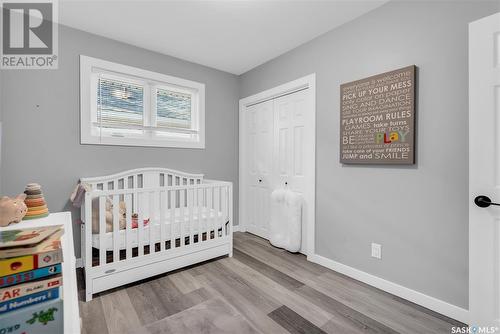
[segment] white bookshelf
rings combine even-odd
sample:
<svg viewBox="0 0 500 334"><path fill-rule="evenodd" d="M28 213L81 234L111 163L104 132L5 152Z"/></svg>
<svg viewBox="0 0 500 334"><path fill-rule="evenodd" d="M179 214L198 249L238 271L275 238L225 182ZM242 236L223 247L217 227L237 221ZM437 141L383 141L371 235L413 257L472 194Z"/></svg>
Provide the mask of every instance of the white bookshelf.
<svg viewBox="0 0 500 334"><path fill-rule="evenodd" d="M17 229L31 228L43 226L61 225L64 226L64 234L61 241L63 252L62 274L63 278L62 295L64 311L64 334L80 334L80 321L78 301L78 293L76 277L76 268L74 251L71 212L61 212L59 213L51 213L48 217L34 220L23 221L0 229L2 231Z"/></svg>

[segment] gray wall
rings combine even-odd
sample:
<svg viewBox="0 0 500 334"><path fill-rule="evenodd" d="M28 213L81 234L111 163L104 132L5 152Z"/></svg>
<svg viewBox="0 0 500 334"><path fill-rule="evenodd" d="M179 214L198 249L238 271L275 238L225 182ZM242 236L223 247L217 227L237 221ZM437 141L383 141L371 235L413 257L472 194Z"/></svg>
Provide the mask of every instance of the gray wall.
<svg viewBox="0 0 500 334"><path fill-rule="evenodd" d="M488 15L500 10L499 2L405 2L389 3L361 17L287 53L243 75L240 84L240 97L244 97L314 72L317 76L317 170L316 245L318 254L459 306L468 308L468 57L468 22ZM406 167L344 166L339 163L339 84L412 64L418 65L417 165ZM382 243L382 261L370 257L370 242Z"/></svg>
<svg viewBox="0 0 500 334"><path fill-rule="evenodd" d="M3 72L4 71L0 70L0 127L4 128L3 127L3 105L4 101L3 94ZM1 196L3 188L2 189L1 175L3 159L3 153L2 149L3 143L3 132L1 128L0 130L0 196ZM0 13L1 15L1 10Z"/></svg>
<svg viewBox="0 0 500 334"><path fill-rule="evenodd" d="M3 150L4 140L3 127L4 129L3 120L3 111L4 107L3 106L4 102L3 91L3 72L5 71L0 70L0 128L1 126L0 133L0 197L3 193L3 191L1 174L3 163L4 158L3 157ZM0 13L1 15L1 10Z"/></svg>
<svg viewBox="0 0 500 334"><path fill-rule="evenodd" d="M59 69L51 71L45 70L20 70L0 71L3 77L3 125L4 131L1 173L2 193L12 195L22 192L26 183L36 181L42 185L50 210L54 212L72 209L68 202L69 195L80 177L103 175L137 167L158 166L205 174L208 178L232 181L236 185L233 193L237 194L238 137L238 80L237 76L198 65L65 27L60 27L59 58ZM200 82L206 83L206 150L80 145L79 130L79 54L100 58ZM79 226L75 225L75 241L79 244ZM79 210L73 210L75 219L79 216ZM76 247L77 257L81 251Z"/></svg>

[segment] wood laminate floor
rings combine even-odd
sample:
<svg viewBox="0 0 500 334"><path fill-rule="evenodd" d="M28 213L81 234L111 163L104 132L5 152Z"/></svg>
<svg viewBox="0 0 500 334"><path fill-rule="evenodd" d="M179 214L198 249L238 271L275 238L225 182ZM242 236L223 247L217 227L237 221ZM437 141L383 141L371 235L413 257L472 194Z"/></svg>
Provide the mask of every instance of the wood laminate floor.
<svg viewBox="0 0 500 334"><path fill-rule="evenodd" d="M310 262L303 255L290 253L273 247L265 240L250 234L237 232L234 236L234 256L221 258L95 295L91 302L80 301L80 309L83 325L83 334L143 333L147 334L172 333L281 333L285 334L292 333L417 333L421 334L450 333L452 326L466 326L458 322ZM83 301L84 288L81 270L79 274L80 297Z"/></svg>

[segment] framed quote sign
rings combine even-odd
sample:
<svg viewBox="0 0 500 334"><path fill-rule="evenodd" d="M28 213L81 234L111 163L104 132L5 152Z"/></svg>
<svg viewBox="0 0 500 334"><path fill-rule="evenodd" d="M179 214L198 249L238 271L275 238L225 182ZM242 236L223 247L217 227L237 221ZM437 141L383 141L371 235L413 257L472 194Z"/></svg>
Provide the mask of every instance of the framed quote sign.
<svg viewBox="0 0 500 334"><path fill-rule="evenodd" d="M407 67L340 85L340 162L347 164L414 164L415 160L415 80L415 65Z"/></svg>

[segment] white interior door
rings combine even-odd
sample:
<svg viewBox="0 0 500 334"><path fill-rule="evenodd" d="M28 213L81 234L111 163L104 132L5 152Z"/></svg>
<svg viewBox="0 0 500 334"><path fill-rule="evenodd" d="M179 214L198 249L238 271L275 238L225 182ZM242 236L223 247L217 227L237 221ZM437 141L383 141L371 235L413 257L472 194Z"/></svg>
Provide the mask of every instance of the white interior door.
<svg viewBox="0 0 500 334"><path fill-rule="evenodd" d="M308 182L315 182L310 179L311 171L309 170L310 164L306 163L308 157L305 145L310 142L311 128L307 123L307 114L310 105L309 101L310 93L306 90L280 97L274 100L274 148L273 171L274 179L273 189L280 188L287 188L293 191L301 194L303 198L307 198ZM302 235L301 252L306 254L307 226L307 206L304 205L302 215Z"/></svg>
<svg viewBox="0 0 500 334"><path fill-rule="evenodd" d="M244 161L244 167L246 183L244 186L246 192L247 206L244 211L246 216L246 228L248 231L264 238L268 238L268 234L270 213L270 204L269 202L272 184L273 134L273 101L267 101L247 108L246 113L246 154Z"/></svg>
<svg viewBox="0 0 500 334"><path fill-rule="evenodd" d="M469 24L469 181L470 197L469 224L469 295L470 325L479 326L500 326L500 206L487 206L488 199L480 200L477 204L473 201L480 195L486 196L494 202L500 202L500 13Z"/></svg>

